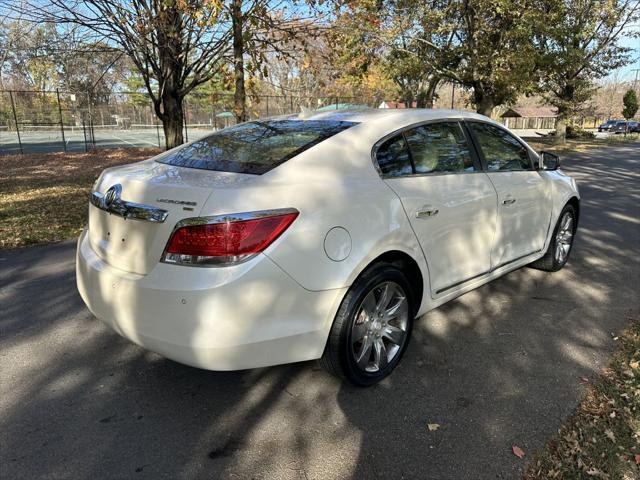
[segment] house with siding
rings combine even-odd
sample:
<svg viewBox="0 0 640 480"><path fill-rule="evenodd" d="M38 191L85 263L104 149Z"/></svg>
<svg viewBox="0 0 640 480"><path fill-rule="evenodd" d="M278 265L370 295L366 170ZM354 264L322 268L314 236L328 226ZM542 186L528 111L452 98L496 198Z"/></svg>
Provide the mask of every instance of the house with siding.
<svg viewBox="0 0 640 480"><path fill-rule="evenodd" d="M508 108L505 112L500 115L506 127L512 129L554 129L557 115L555 107L541 106L539 107L516 107Z"/></svg>

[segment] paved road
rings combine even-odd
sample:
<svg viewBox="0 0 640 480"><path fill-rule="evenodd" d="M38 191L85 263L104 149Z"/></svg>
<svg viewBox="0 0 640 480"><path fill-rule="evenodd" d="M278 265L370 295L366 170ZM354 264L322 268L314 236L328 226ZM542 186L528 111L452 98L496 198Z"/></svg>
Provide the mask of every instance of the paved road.
<svg viewBox="0 0 640 480"><path fill-rule="evenodd" d="M576 406L583 390L578 377L596 375L615 347L614 336L640 308L638 294L640 275L640 145L575 155L564 167L578 178L583 196L582 225L569 266L555 275L523 268L419 319L411 346L397 371L381 385L367 390L343 385L310 363L231 373L208 372L183 366L138 348L102 326L83 306L74 288L74 245L68 242L50 246L0 252L0 383L1 478L263 478L267 479L370 478L490 479L519 477L524 463L509 451L517 443L529 456L544 444ZM438 431L428 432L427 423L440 423Z"/></svg>

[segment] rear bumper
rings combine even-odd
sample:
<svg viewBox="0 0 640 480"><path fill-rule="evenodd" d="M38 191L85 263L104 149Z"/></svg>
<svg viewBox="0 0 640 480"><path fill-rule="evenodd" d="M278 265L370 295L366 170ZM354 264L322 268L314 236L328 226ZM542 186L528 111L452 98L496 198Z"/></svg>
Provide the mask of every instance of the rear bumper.
<svg viewBox="0 0 640 480"><path fill-rule="evenodd" d="M76 264L77 285L81 296L93 314L120 334L141 346L178 362L210 370L238 370L315 359L322 354L334 316L347 289L309 291L304 289L263 254L245 263L234 267L208 268L177 266L159 263L148 275L133 274L111 267L95 254L84 231L78 241Z"/></svg>

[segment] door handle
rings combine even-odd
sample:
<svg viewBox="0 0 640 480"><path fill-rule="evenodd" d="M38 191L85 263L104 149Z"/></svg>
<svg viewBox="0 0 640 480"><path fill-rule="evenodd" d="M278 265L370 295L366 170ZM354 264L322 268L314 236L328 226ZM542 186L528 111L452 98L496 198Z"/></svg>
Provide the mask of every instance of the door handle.
<svg viewBox="0 0 640 480"><path fill-rule="evenodd" d="M423 207L416 212L416 218L426 218L434 216L438 214L439 210L433 207Z"/></svg>
<svg viewBox="0 0 640 480"><path fill-rule="evenodd" d="M503 200L503 204L505 205L509 205L515 203L516 201L516 199L514 198L507 198Z"/></svg>

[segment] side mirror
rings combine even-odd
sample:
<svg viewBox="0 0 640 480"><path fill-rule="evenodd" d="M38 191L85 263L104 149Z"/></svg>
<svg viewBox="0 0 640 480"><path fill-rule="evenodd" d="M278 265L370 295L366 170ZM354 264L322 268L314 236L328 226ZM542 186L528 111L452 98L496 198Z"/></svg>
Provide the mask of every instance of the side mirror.
<svg viewBox="0 0 640 480"><path fill-rule="evenodd" d="M560 166L560 159L558 155L549 152L543 151L540 154L540 164L541 170L553 171L557 170Z"/></svg>

